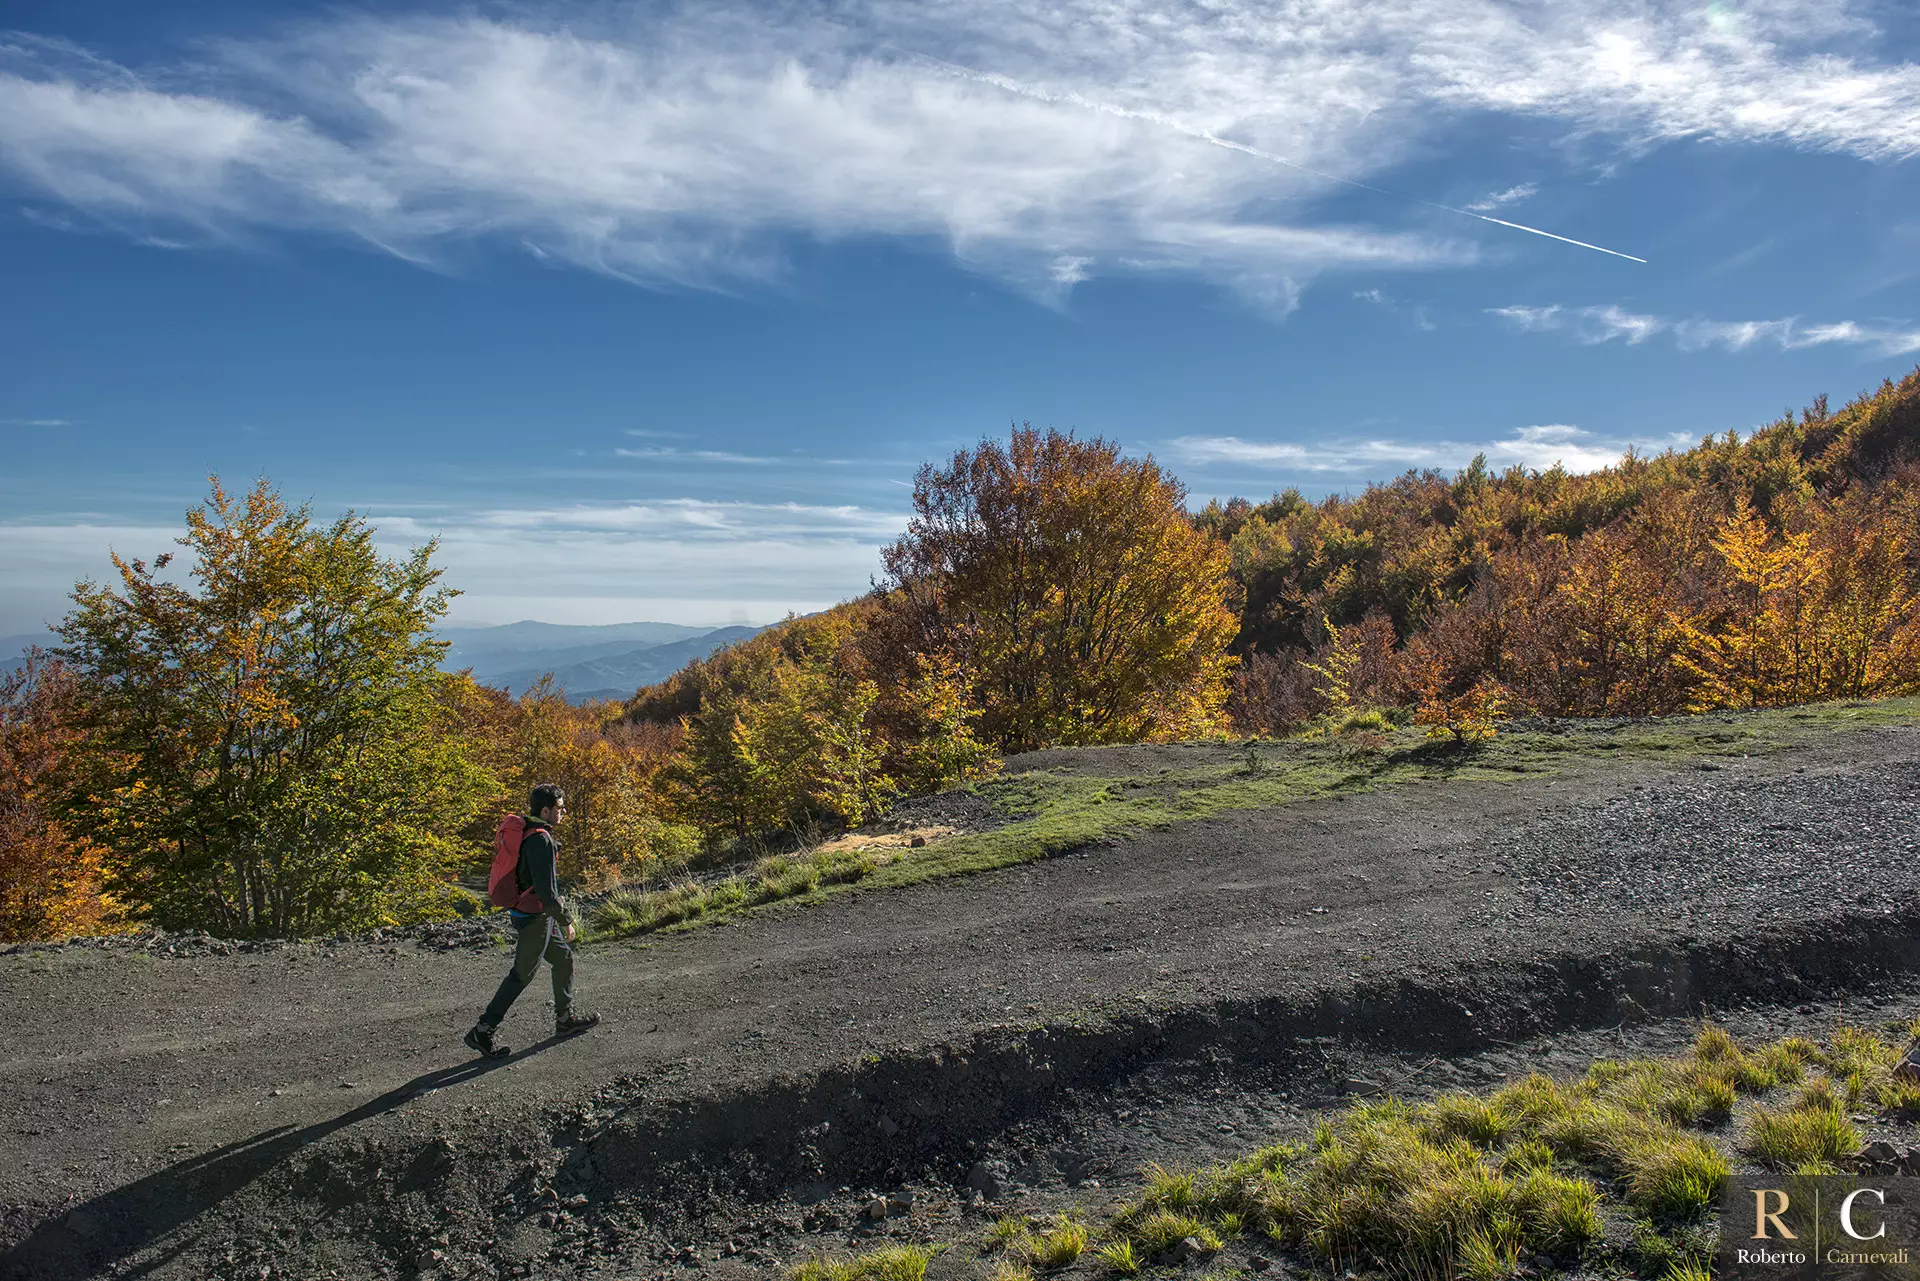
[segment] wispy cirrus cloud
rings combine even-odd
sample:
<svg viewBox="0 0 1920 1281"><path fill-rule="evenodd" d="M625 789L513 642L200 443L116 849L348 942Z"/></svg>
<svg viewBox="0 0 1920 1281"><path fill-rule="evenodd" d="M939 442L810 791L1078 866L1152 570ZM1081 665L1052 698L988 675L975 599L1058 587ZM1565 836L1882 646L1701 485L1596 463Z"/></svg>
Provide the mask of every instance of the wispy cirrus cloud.
<svg viewBox="0 0 1920 1281"><path fill-rule="evenodd" d="M704 450L686 450L670 447L623 448L613 450L615 457L662 462L702 463L736 465L765 465L783 461L775 457L750 455L726 451Z"/></svg>
<svg viewBox="0 0 1920 1281"><path fill-rule="evenodd" d="M1513 186L1487 196L1464 206L1467 210L1484 213L1522 201L1538 193L1538 185L1530 182Z"/></svg>
<svg viewBox="0 0 1920 1281"><path fill-rule="evenodd" d="M227 239L286 229L354 236L399 255L430 262L485 241L645 283L710 287L779 277L790 238L898 237L944 241L960 261L1049 295L1101 274L1165 272L1212 281L1282 311L1314 275L1353 266L1431 268L1476 262L1478 230L1438 234L1316 220L1310 201L1338 176L1367 177L1462 115L1493 110L1632 145L1684 136L1787 145L1889 162L1920 153L1920 67L1886 58L1868 4L1775 0L1739 12L1666 0L1510 4L1495 0L1304 0L1278 15L1246 0L1195 8L1168 0L1067 0L1042 14L1011 0L942 5L857 0L825 10L715 6L665 11L586 3L555 17L338 17L268 39L210 45L194 63L121 68L76 47L20 35L0 42L0 165L25 189L149 239ZM1282 155L1305 171L1196 141L1200 133ZM1524 184L1480 203L1519 200Z"/></svg>
<svg viewBox="0 0 1920 1281"><path fill-rule="evenodd" d="M14 427L37 428L54 428L65 427L75 425L71 420L56 418L7 418L0 420L0 425Z"/></svg>
<svg viewBox="0 0 1920 1281"><path fill-rule="evenodd" d="M1298 475L1318 478L1381 479L1408 469L1436 468L1450 470L1466 466L1478 454L1496 468L1518 465L1542 471L1558 466L1580 474L1616 464L1630 448L1645 450L1686 443L1682 438L1625 440L1607 438L1568 424L1522 426L1501 437L1480 441L1413 441L1389 438L1321 437L1306 441L1254 441L1235 436L1181 436L1168 442L1168 453L1182 462L1210 470L1215 476L1227 468L1262 475Z"/></svg>
<svg viewBox="0 0 1920 1281"><path fill-rule="evenodd" d="M1391 313L1408 315L1415 327L1423 331L1434 331L1437 327L1426 306L1406 304L1377 287L1354 291L1352 297L1357 301L1365 302Z"/></svg>
<svg viewBox="0 0 1920 1281"><path fill-rule="evenodd" d="M1683 350L1694 351L1716 348L1737 353L1759 344L1785 351L1833 345L1861 346L1887 357L1920 352L1920 327L1905 327L1895 324L1861 324L1853 320L1809 325L1796 318L1734 322L1699 319L1676 319L1630 312L1614 304L1573 308L1561 306L1510 306L1488 310L1524 332L1564 332L1582 343L1599 344L1620 340L1632 346L1664 334Z"/></svg>

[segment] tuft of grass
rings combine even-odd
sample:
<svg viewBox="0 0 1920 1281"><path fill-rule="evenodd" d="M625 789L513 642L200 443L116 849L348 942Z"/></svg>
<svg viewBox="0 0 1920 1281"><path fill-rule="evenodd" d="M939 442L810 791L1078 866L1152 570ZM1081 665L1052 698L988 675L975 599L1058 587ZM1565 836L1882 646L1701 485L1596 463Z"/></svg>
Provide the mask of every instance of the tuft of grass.
<svg viewBox="0 0 1920 1281"><path fill-rule="evenodd" d="M1086 1225L1065 1215L1057 1216L1053 1227L1045 1232L1027 1237L1020 1249L1027 1263L1043 1271L1057 1270L1075 1262L1087 1248L1089 1237Z"/></svg>
<svg viewBox="0 0 1920 1281"><path fill-rule="evenodd" d="M1427 1105L1427 1127L1439 1138L1461 1138L1481 1147L1496 1145L1513 1131L1514 1120L1496 1108L1491 1101L1460 1094L1440 1096Z"/></svg>
<svg viewBox="0 0 1920 1281"><path fill-rule="evenodd" d="M1131 1240L1121 1239L1109 1242L1098 1248L1096 1255L1108 1270L1119 1275L1131 1276L1139 1272L1144 1265L1141 1256L1137 1253Z"/></svg>
<svg viewBox="0 0 1920 1281"><path fill-rule="evenodd" d="M1702 1063L1725 1063L1738 1062L1744 1057L1737 1044L1725 1029L1715 1025L1705 1024L1697 1035L1692 1050L1694 1059Z"/></svg>
<svg viewBox="0 0 1920 1281"><path fill-rule="evenodd" d="M1193 1172L1169 1170L1156 1163L1145 1169L1146 1185L1142 1200L1151 1207L1169 1210L1187 1210L1193 1208L1198 1199L1196 1176Z"/></svg>
<svg viewBox="0 0 1920 1281"><path fill-rule="evenodd" d="M1123 1238L1137 1246L1148 1257L1162 1253L1189 1237L1197 1238L1205 1249L1216 1250L1224 1245L1217 1232L1202 1218L1193 1214L1169 1210L1157 1209L1145 1211L1121 1224Z"/></svg>
<svg viewBox="0 0 1920 1281"><path fill-rule="evenodd" d="M863 1255L848 1257L824 1257L804 1262L792 1270L792 1281L922 1281L936 1252L932 1247L917 1245L897 1245L885 1247Z"/></svg>
<svg viewBox="0 0 1920 1281"><path fill-rule="evenodd" d="M1717 1202L1720 1191L1731 1172L1727 1159L1714 1147L1698 1137L1679 1134L1658 1134L1624 1154L1622 1162L1628 1179L1628 1201L1655 1217L1690 1218L1706 1213Z"/></svg>
<svg viewBox="0 0 1920 1281"><path fill-rule="evenodd" d="M1016 1241L1027 1234L1027 1225L1023 1216L1011 1215L1000 1216L987 1230L988 1248L1008 1248Z"/></svg>
<svg viewBox="0 0 1920 1281"><path fill-rule="evenodd" d="M1499 1166L1502 1172L1511 1175L1524 1175L1537 1170L1551 1170L1554 1162L1553 1149L1537 1137L1524 1137L1512 1144L1501 1154Z"/></svg>
<svg viewBox="0 0 1920 1281"><path fill-rule="evenodd" d="M1030 1268L1007 1259L1000 1259L988 1274L988 1281L1035 1281L1035 1275Z"/></svg>
<svg viewBox="0 0 1920 1281"><path fill-rule="evenodd" d="M1473 1228L1460 1243L1457 1260L1459 1274L1471 1281L1497 1281L1515 1276L1519 1271L1521 1253L1526 1243L1519 1227L1511 1219L1499 1218L1487 1226Z"/></svg>
<svg viewBox="0 0 1920 1281"><path fill-rule="evenodd" d="M1749 1118L1742 1148L1771 1169L1804 1172L1830 1169L1836 1161L1860 1150L1862 1137L1840 1105L1833 1089L1815 1089L1815 1084L1825 1084L1825 1078L1802 1091L1799 1099L1784 1109L1757 1108Z"/></svg>
<svg viewBox="0 0 1920 1281"><path fill-rule="evenodd" d="M1529 1241L1549 1245L1549 1253L1574 1253L1601 1236L1602 1225L1599 1190L1586 1179L1557 1173L1546 1167L1534 1167L1513 1184L1512 1201L1518 1211Z"/></svg>
<svg viewBox="0 0 1920 1281"><path fill-rule="evenodd" d="M1897 1120L1910 1120L1920 1115L1920 1082L1889 1079L1876 1086L1872 1099L1874 1107Z"/></svg>

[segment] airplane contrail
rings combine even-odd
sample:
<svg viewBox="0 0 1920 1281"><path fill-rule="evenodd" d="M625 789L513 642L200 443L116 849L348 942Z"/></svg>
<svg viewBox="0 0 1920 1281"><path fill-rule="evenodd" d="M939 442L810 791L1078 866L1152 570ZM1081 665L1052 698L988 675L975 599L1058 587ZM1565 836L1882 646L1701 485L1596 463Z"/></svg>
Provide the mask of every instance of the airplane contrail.
<svg viewBox="0 0 1920 1281"><path fill-rule="evenodd" d="M1090 99L1073 91L1057 92L1037 88L999 74L980 71L911 50L898 49L907 56L958 76L1039 101L1070 104L1092 111L1153 123L1215 146L1239 152L1327 180L1363 190L1416 203L1643 264L1646 259L1537 228L1397 192L1302 165L1281 156L1188 125L1164 113L1134 109Z"/></svg>

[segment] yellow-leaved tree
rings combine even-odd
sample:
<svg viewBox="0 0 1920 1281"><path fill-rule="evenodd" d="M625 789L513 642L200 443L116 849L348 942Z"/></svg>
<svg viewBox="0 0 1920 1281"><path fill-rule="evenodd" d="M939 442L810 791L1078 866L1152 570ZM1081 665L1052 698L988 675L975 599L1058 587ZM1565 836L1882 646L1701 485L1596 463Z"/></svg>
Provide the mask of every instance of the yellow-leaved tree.
<svg viewBox="0 0 1920 1281"><path fill-rule="evenodd" d="M380 556L370 527L351 514L320 527L305 508L289 509L265 479L242 499L228 494L215 479L208 502L189 511L181 545L191 557L185 584L162 576L171 554L147 563L115 556L119 585L78 584L58 653L74 680L76 742L63 767L61 820L73 837L103 850L107 888L137 921L243 937L302 935L409 922L449 913L458 894L446 874L464 855L458 835L495 783L471 737L461 732L461 680L436 670L445 646L431 632L453 593L439 586L430 543L399 562Z"/></svg>
<svg viewBox="0 0 1920 1281"><path fill-rule="evenodd" d="M1907 538L1894 521L1844 505L1818 504L1791 512L1793 524L1777 531L1740 496L1712 540L1725 574L1720 609L1685 626L1687 645L1678 660L1695 677L1694 708L1782 706L1821 699L1903 693L1920 686L1920 633Z"/></svg>
<svg viewBox="0 0 1920 1281"><path fill-rule="evenodd" d="M875 609L870 601L855 601L809 617L791 618L696 665L697 701L684 723L685 754L667 771L678 809L717 842L794 829L815 821L856 826L870 819L898 794L924 792L992 769L992 754L975 737L965 692L947 669L932 666L874 669L868 628Z"/></svg>

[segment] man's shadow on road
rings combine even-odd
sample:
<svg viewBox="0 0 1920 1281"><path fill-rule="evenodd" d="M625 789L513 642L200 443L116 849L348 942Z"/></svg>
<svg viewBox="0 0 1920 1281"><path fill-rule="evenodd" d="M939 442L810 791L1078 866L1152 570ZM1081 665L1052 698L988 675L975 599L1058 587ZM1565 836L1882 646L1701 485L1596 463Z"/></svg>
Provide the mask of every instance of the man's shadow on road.
<svg viewBox="0 0 1920 1281"><path fill-rule="evenodd" d="M240 1191L304 1148L352 1125L386 1114L425 1094L465 1083L549 1049L567 1038L551 1037L501 1058L476 1060L421 1075L334 1118L302 1127L280 1126L181 1161L95 1197L41 1223L26 1239L0 1257L0 1281L74 1281L103 1272ZM192 1242L186 1240L117 1277L143 1276L184 1251Z"/></svg>

